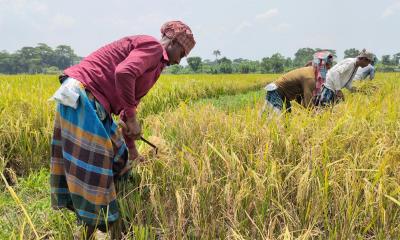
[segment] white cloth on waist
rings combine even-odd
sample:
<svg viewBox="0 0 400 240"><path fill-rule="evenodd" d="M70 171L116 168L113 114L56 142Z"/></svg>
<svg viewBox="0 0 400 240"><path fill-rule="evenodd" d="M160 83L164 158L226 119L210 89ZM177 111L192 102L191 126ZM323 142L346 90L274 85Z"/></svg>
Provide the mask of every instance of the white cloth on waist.
<svg viewBox="0 0 400 240"><path fill-rule="evenodd" d="M52 101L56 101L63 105L71 107L75 109L77 108L78 104L79 95L80 89L82 85L79 81L73 78L69 77L64 81L60 87L54 94L52 97L47 100Z"/></svg>
<svg viewBox="0 0 400 240"><path fill-rule="evenodd" d="M277 89L278 88L276 84L275 83L271 83L267 85L264 89L268 92L269 91L273 91Z"/></svg>

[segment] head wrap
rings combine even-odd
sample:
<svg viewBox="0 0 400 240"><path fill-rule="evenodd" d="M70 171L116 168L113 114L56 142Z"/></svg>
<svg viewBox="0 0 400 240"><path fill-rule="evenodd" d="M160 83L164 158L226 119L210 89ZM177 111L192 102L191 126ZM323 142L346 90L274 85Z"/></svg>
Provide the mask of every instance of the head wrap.
<svg viewBox="0 0 400 240"><path fill-rule="evenodd" d="M313 62L316 64L321 64L319 63L324 62L326 64L332 64L333 62L333 56L331 52L326 50L322 50L324 51L319 51L314 54L313 57Z"/></svg>
<svg viewBox="0 0 400 240"><path fill-rule="evenodd" d="M333 56L331 52L329 51L318 51L320 52L316 52L313 56L312 65L314 68L315 77L316 81L316 86L313 92L313 96L317 96L319 94L323 84L325 82L326 76L328 69L327 70L327 65L332 65L333 63Z"/></svg>
<svg viewBox="0 0 400 240"><path fill-rule="evenodd" d="M168 21L170 22L166 22L161 28L161 31L162 37L166 36L167 38L175 40L183 47L185 51L185 55L188 55L189 53L195 45L196 43L195 41L191 30L187 25L180 21Z"/></svg>
<svg viewBox="0 0 400 240"><path fill-rule="evenodd" d="M375 55L374 54L367 51L365 50L367 49L363 49L359 55L358 54L358 58L365 58L371 61L371 62L374 61L375 57Z"/></svg>

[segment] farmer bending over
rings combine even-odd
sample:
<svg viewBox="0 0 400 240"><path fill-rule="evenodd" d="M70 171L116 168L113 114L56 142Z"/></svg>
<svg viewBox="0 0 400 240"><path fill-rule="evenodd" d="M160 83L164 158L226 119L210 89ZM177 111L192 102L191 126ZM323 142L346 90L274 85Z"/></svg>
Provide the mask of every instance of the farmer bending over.
<svg viewBox="0 0 400 240"><path fill-rule="evenodd" d="M367 66L363 68L361 67L359 67L354 78L354 80L363 80L367 79L368 76L369 78L369 80L373 80L375 76L375 69L374 64L376 59L374 57L374 60Z"/></svg>
<svg viewBox="0 0 400 240"><path fill-rule="evenodd" d="M79 221L87 227L87 239L95 232L96 228L103 231L120 217L116 197L115 181L130 167L129 161L134 161L140 158L134 142L141 136L141 128L137 119L136 110L141 98L147 94L159 77L161 72L167 65L178 64L183 57L187 56L196 43L190 28L180 21L172 21L164 24L161 29L162 39L159 41L153 37L145 35L129 36L108 44L89 55L78 64L66 69L60 78L62 85L52 98L58 101L52 142L51 165L51 206L56 209L67 208L75 212ZM118 115L125 122L122 136L112 118L112 114Z"/></svg>
<svg viewBox="0 0 400 240"><path fill-rule="evenodd" d="M316 86L316 82L314 68L313 66L301 68L288 72L272 83L268 84L265 88L267 92L266 96L266 100L261 113L267 108L273 111L278 114L281 114L283 110L290 112L291 110L291 106L290 101L298 99L301 99L301 102L304 107L310 107L312 102L313 92Z"/></svg>
<svg viewBox="0 0 400 240"><path fill-rule="evenodd" d="M343 94L341 90L342 88L346 88L353 92L356 90L352 85L353 79L359 67L365 67L372 62L374 58L373 54L368 52L364 49L357 58L348 58L343 60L333 67L328 71L326 81L323 86L321 92L320 97L318 101L318 105L325 106L334 103L339 99L343 99Z"/></svg>

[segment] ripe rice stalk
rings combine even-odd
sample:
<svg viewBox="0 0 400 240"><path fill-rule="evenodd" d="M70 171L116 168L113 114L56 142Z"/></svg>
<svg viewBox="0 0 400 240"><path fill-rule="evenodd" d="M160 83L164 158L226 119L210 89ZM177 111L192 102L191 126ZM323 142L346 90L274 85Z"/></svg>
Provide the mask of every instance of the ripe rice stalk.
<svg viewBox="0 0 400 240"><path fill-rule="evenodd" d="M25 217L29 224L37 240L41 239L40 238L31 219L31 218L20 200L15 192L11 186L10 187L6 179L2 173L0 173L1 177L5 184L7 189L14 200L24 213Z"/></svg>

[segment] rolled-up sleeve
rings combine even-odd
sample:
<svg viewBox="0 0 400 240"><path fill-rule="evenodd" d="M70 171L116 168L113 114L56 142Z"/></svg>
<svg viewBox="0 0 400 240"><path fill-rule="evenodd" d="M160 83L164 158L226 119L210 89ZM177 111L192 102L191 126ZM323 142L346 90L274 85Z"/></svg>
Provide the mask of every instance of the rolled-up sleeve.
<svg viewBox="0 0 400 240"><path fill-rule="evenodd" d="M144 72L157 66L157 64L161 61L162 57L163 51L162 47L159 42L155 41L146 41L137 45L130 53L127 58L123 61L116 67L115 74L115 80L116 90L120 99L125 117L130 117L134 115L136 111L135 94L136 83L136 79L141 76Z"/></svg>

